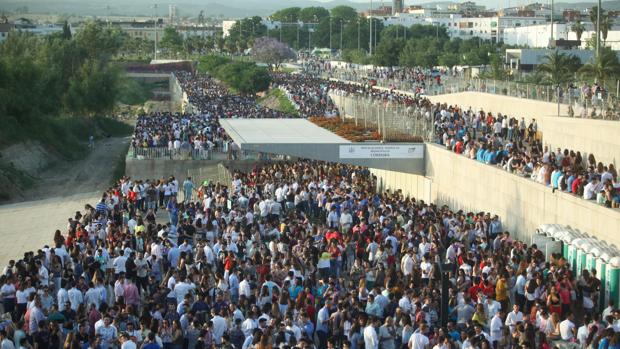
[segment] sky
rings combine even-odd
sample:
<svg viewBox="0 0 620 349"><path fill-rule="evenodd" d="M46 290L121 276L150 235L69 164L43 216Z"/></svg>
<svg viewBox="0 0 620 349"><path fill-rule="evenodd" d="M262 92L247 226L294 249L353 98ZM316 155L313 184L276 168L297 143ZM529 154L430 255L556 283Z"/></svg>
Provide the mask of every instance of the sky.
<svg viewBox="0 0 620 349"><path fill-rule="evenodd" d="M496 8L498 5L502 7L519 6L525 5L531 3L538 2L546 4L551 2L548 0L500 0L502 1L494 0L471 0L478 4L493 8ZM405 0L405 6L409 6L418 4L422 4L436 1L425 0L419 1ZM596 2L593 0L558 0L555 2L569 3ZM370 0L348 0L350 1L360 3L366 3ZM446 1L457 2L466 1L464 0L437 0L437 2L442 1L440 2ZM387 5L391 4L392 0L384 0L383 3ZM373 4L377 3L381 4L381 0L373 0ZM328 2L331 0L315 0L321 2ZM234 3L234 0L230 1Z"/></svg>

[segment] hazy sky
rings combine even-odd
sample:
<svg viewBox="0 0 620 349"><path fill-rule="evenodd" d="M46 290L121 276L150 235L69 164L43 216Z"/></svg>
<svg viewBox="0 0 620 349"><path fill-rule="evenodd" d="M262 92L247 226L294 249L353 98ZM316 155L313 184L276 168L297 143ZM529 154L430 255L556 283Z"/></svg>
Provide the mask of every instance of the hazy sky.
<svg viewBox="0 0 620 349"><path fill-rule="evenodd" d="M520 6L525 5L531 3L538 2L546 4L551 2L547 0L480 0L471 0L481 5L494 8L499 7ZM417 4L421 4L429 2L436 2L433 0L415 0L405 0L405 6L408 6ZM574 3L579 2L596 2L593 0L557 0L556 2ZM393 2L390 0L373 0L373 6L382 2L386 5L389 5ZM369 2L369 0L348 0L354 2ZM464 0L436 0L439 1L450 1L455 2L466 1ZM330 1L328 0L316 0L323 2ZM230 1L234 4L234 0Z"/></svg>

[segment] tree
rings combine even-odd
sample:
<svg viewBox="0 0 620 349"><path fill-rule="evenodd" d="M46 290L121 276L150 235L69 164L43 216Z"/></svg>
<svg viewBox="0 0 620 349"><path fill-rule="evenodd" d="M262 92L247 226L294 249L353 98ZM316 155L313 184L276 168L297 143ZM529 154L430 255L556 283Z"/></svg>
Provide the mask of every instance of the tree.
<svg viewBox="0 0 620 349"><path fill-rule="evenodd" d="M288 45L273 38L263 37L256 39L252 48L252 55L259 61L269 64L270 68L273 66L278 67L283 61L295 58L295 53Z"/></svg>
<svg viewBox="0 0 620 349"><path fill-rule="evenodd" d="M594 32L596 33L597 32L597 28L598 18L597 16L598 6L593 6L590 11L589 16L594 28ZM601 7L600 14L601 18L605 15L604 11Z"/></svg>
<svg viewBox="0 0 620 349"><path fill-rule="evenodd" d="M593 61L586 64L579 69L579 74L583 77L591 79L604 84L608 80L618 75L620 71L620 65L616 53L608 47L602 47L599 56L595 57Z"/></svg>
<svg viewBox="0 0 620 349"><path fill-rule="evenodd" d="M438 64L440 66L451 68L459 64L459 58L458 53L448 51L443 54L439 57Z"/></svg>
<svg viewBox="0 0 620 349"><path fill-rule="evenodd" d="M84 49L88 58L93 59L103 59L108 60L118 53L123 43L123 33L121 29L117 27L105 27L101 21L90 21L85 24L80 32L76 36L76 40L79 46Z"/></svg>
<svg viewBox="0 0 620 349"><path fill-rule="evenodd" d="M335 19L339 19L347 21L355 20L358 15L356 10L353 7L342 5L335 7L331 9L331 17Z"/></svg>
<svg viewBox="0 0 620 349"><path fill-rule="evenodd" d="M165 28L162 38L159 42L161 48L165 50L169 53L175 54L179 52L183 49L184 41L181 35L177 32L176 28L170 26Z"/></svg>
<svg viewBox="0 0 620 349"><path fill-rule="evenodd" d="M563 53L560 53L557 49L554 52L549 54L544 58L544 62L537 67L537 71L544 73L545 77L544 81L553 85L559 85L567 82L571 80L573 72L577 69L579 60L576 56Z"/></svg>
<svg viewBox="0 0 620 349"><path fill-rule="evenodd" d="M611 28L613 23L613 22L612 18L611 20L608 12L607 14L601 18L600 29L601 33L601 37L604 43L604 45L606 44L606 40L608 36L608 33Z"/></svg>
<svg viewBox="0 0 620 349"><path fill-rule="evenodd" d="M390 37L384 36L380 41L376 48L373 58L374 64L382 66L397 66L399 63L399 57L402 51L405 46L405 40L401 38Z"/></svg>
<svg viewBox="0 0 620 349"><path fill-rule="evenodd" d="M585 26L578 20L571 26L571 30L576 33L577 40L581 40L582 35L585 30Z"/></svg>
<svg viewBox="0 0 620 349"><path fill-rule="evenodd" d="M64 21L63 26L62 36L63 38L68 40L72 38L72 36L71 31L69 26L68 21Z"/></svg>
<svg viewBox="0 0 620 349"><path fill-rule="evenodd" d="M343 60L349 63L353 63L362 64L366 65L371 63L368 55L366 51L355 49L345 49L343 52L342 56Z"/></svg>
<svg viewBox="0 0 620 349"><path fill-rule="evenodd" d="M88 60L83 65L76 75L70 80L65 101L69 109L74 114L96 115L110 112L113 108L117 99L117 88L120 77L120 74L118 70L97 60Z"/></svg>
<svg viewBox="0 0 620 349"><path fill-rule="evenodd" d="M307 22L314 23L324 18L328 18L330 14L328 10L322 7L307 7L299 11L299 20L303 22Z"/></svg>
<svg viewBox="0 0 620 349"><path fill-rule="evenodd" d="M399 57L400 66L415 67L421 66L430 68L438 64L437 63L439 53L440 41L435 38L429 40L423 39L414 39L408 40Z"/></svg>
<svg viewBox="0 0 620 349"><path fill-rule="evenodd" d="M295 22L299 20L299 16L301 9L300 7L288 7L290 8L285 8L274 13L270 16L268 17L273 21L277 21L284 22L295 21Z"/></svg>

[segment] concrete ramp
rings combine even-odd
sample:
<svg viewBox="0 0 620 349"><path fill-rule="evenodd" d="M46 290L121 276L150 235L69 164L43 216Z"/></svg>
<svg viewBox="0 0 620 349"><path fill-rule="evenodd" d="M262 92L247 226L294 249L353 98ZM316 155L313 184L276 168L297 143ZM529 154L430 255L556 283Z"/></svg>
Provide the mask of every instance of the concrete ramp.
<svg viewBox="0 0 620 349"><path fill-rule="evenodd" d="M353 143L339 136L304 119L221 119L220 124L241 150L284 155L303 158L362 166L421 175L425 173L424 149L425 145L421 143L387 143L371 142Z"/></svg>

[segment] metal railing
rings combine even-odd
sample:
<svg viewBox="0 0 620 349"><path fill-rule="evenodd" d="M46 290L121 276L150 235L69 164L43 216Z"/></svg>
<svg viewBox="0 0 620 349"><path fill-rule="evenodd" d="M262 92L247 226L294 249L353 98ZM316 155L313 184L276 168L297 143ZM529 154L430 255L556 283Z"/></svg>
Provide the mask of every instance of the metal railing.
<svg viewBox="0 0 620 349"><path fill-rule="evenodd" d="M425 110L414 105L408 106L402 104L394 101L385 101L371 99L365 96L355 95L350 95L342 91L335 90L330 93L330 97L338 107L341 115L347 118L353 119L356 125L364 126L364 128L376 128L380 136L382 141L432 141L433 135L433 122L431 119L431 114Z"/></svg>
<svg viewBox="0 0 620 349"><path fill-rule="evenodd" d="M582 87L573 87L566 85L559 87L521 82L474 78L470 79L448 75L441 75L441 84L437 84L434 79L426 79L423 89L421 83L415 81L376 77L362 70L335 70L333 71L323 71L319 74L324 78L336 79L341 81L364 84L369 84L372 79L375 86L424 95L437 95L464 92L481 92L554 103L558 103L567 107L568 111L560 116L610 120L620 120L620 107L618 99L615 95L607 92L599 93L592 93L590 89L582 91Z"/></svg>
<svg viewBox="0 0 620 349"><path fill-rule="evenodd" d="M153 147L145 148L132 146L129 149L127 157L140 160L151 159L187 160L211 160L213 157L213 151L210 149L171 149L167 147Z"/></svg>

